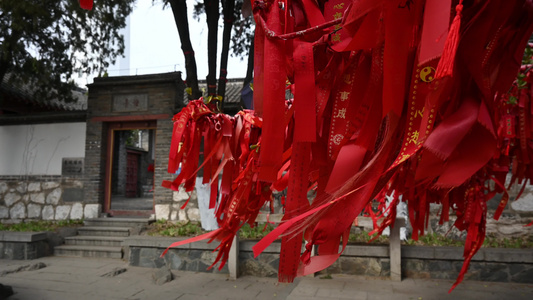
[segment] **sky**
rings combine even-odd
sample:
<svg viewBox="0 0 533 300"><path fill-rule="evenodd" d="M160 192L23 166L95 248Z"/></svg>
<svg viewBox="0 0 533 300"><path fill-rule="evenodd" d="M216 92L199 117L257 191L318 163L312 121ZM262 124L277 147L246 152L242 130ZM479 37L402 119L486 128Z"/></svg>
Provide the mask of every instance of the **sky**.
<svg viewBox="0 0 533 300"><path fill-rule="evenodd" d="M181 71L185 81L185 64L178 33L170 7L163 9L162 0L153 4L151 0L137 0L133 12L130 16L130 34L129 45L126 45L125 53L129 61L129 66L123 62L119 62L109 67L108 72L109 76L130 75L138 75ZM191 39L195 53L199 79L205 79L208 73L207 60L207 27L204 16L199 22L192 18L192 9L196 0L187 0L189 16L189 27ZM246 59L242 61L230 55L228 65L228 78L244 78L246 74ZM218 56L217 63L219 63L222 37L222 17L219 26ZM77 80L82 86L93 82L93 75ZM219 69L217 66L217 79Z"/></svg>

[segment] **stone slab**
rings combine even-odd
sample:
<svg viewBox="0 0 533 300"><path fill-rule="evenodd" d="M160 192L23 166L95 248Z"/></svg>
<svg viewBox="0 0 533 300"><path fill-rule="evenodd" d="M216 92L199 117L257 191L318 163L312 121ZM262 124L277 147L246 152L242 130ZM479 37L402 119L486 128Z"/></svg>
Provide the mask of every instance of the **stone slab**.
<svg viewBox="0 0 533 300"><path fill-rule="evenodd" d="M402 246L402 258L411 258L430 259L434 259L435 257L435 252L433 247L429 247L407 246Z"/></svg>
<svg viewBox="0 0 533 300"><path fill-rule="evenodd" d="M412 246L402 246L402 258L423 259L444 260L459 261L463 261L463 253L464 249L461 247L434 247ZM490 248L481 248L471 261L483 261L509 263L533 263L533 251L529 251L526 249L491 248Z"/></svg>
<svg viewBox="0 0 533 300"><path fill-rule="evenodd" d="M84 198L84 189L82 188L65 188L63 191L63 201L66 202L82 202Z"/></svg>
<svg viewBox="0 0 533 300"><path fill-rule="evenodd" d="M0 231L0 241L9 242L33 242L37 241L46 240L47 236L46 232L22 232L4 231Z"/></svg>
<svg viewBox="0 0 533 300"><path fill-rule="evenodd" d="M160 248L164 249L168 247L173 243L179 241L187 239L182 237L170 238L161 237L139 236L133 236L124 239L124 246L129 247L149 247ZM208 243L204 240L175 247L177 249L197 249L214 250L218 246L217 242Z"/></svg>
<svg viewBox="0 0 533 300"><path fill-rule="evenodd" d="M529 251L526 249L514 249L492 248L486 248L479 251L482 252L483 258L486 261L498 262L517 263L533 263L533 250L529 249Z"/></svg>
<svg viewBox="0 0 533 300"><path fill-rule="evenodd" d="M152 275L152 279L154 283L158 285L162 285L172 280L173 277L171 272L169 268L165 266L153 271Z"/></svg>
<svg viewBox="0 0 533 300"><path fill-rule="evenodd" d="M386 245L348 245L342 255L345 256L371 257L389 257L389 247Z"/></svg>
<svg viewBox="0 0 533 300"><path fill-rule="evenodd" d="M239 245L240 251L249 252L253 252L253 246L260 240L241 240ZM274 242L266 248L263 252L264 253L280 253L281 247L281 243L277 242Z"/></svg>

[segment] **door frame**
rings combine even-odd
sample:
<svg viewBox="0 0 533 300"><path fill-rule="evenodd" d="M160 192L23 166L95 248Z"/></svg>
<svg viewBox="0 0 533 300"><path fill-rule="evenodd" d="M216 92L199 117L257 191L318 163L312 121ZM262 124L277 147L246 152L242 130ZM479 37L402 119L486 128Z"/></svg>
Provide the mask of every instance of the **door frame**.
<svg viewBox="0 0 533 300"><path fill-rule="evenodd" d="M153 201L152 210L111 210L111 186L113 159L113 155L115 131L122 130L145 129L153 129L155 134L157 127L157 120L144 120L142 121L131 121L109 122L107 124L107 142L104 187L104 203L103 212L113 216L135 216L150 217L150 215L154 213L154 203ZM155 152L156 143L155 142L153 151ZM156 135L155 139L157 139Z"/></svg>

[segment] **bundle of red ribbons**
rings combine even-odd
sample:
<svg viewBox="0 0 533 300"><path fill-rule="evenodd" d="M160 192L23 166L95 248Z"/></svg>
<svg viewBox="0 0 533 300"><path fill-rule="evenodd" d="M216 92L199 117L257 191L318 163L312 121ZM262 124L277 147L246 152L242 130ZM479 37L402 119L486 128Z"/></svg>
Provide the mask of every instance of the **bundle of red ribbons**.
<svg viewBox="0 0 533 300"><path fill-rule="evenodd" d="M455 227L468 232L464 252L465 262L454 287L462 280L471 259L483 243L487 213L486 202L497 193L503 193L501 204L494 217L498 219L509 198L504 183L512 164L512 182L525 183L533 178L532 107L530 107L532 71L521 67L523 53L533 29L533 5L531 1L373 0L253 1L255 22L254 111L243 111L234 117L213 113L199 100L191 102L175 116L168 171L174 173L181 166L181 172L173 182L163 182L164 186L176 190L183 184L188 192L193 190L197 171L203 167L204 183L211 182L211 206L215 207L220 229L172 246L207 238L221 240L217 261L224 265L233 237L244 223L253 224L260 208L271 199L272 190L287 190L284 221L253 248L256 256L278 237L282 238L279 272L280 281L291 281L297 276L309 274L328 267L340 256L354 219L374 200L380 201L392 194L392 201L376 231L380 233L395 221L395 208L400 200L407 203L414 240L423 234L428 221L430 203L442 204L441 222L448 221L450 208L456 213ZM316 188L316 198L310 203L306 195L310 188ZM200 144L203 140L205 157L199 167ZM524 74L521 83L511 87L521 69ZM294 94L294 99L286 100L286 88ZM317 255L310 255L313 246L317 246ZM308 241L302 254L302 239ZM223 182L218 189L219 174Z"/></svg>

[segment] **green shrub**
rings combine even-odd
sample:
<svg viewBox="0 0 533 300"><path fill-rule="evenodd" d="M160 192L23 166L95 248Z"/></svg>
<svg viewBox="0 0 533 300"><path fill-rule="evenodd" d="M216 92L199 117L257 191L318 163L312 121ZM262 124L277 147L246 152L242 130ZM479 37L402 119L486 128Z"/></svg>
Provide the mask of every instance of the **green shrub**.
<svg viewBox="0 0 533 300"><path fill-rule="evenodd" d="M164 236L173 237L184 236L188 237L195 236L199 235L205 232L201 227L200 223L189 222L185 223L174 223L169 221L163 220L158 220L150 225L148 230L148 234L154 236Z"/></svg>
<svg viewBox="0 0 533 300"><path fill-rule="evenodd" d="M271 224L270 223L266 224L266 226L263 224L257 224L253 227L252 227L247 223L245 224L244 224L239 232L239 238L244 239L260 239L262 238L272 231L275 227Z"/></svg>
<svg viewBox="0 0 533 300"><path fill-rule="evenodd" d="M519 237L505 238L497 237L491 234L488 234L485 239L482 247L489 248L533 248L533 237L530 236L526 237ZM464 247L464 241L451 239L445 236L434 233L431 233L420 237L418 241L410 240L404 242L408 245L433 246L451 246Z"/></svg>
<svg viewBox="0 0 533 300"><path fill-rule="evenodd" d="M408 245L429 246L464 246L464 241L454 240L449 238L445 236L434 233L429 233L419 237L417 241L409 239L403 243Z"/></svg>
<svg viewBox="0 0 533 300"><path fill-rule="evenodd" d="M55 231L60 228L65 227L72 227L79 226L83 224L83 220L72 220L50 221L39 220L37 221L33 221L23 222L15 224L0 224L0 231L14 231L23 232L32 231L36 232L45 231Z"/></svg>
<svg viewBox="0 0 533 300"><path fill-rule="evenodd" d="M183 223L176 223L164 220L159 220L149 225L148 234L154 236L163 236L176 237L181 236L192 237L206 232L202 229L200 223L191 222ZM483 243L483 247L504 248L533 248L533 237L509 238L498 238L489 234ZM420 246L451 246L464 247L464 241L456 240L447 237L436 233L430 233L420 237L417 242L411 239L402 242L402 244ZM276 227L271 224L257 224L253 227L245 223L239 231L239 239L261 239L269 233ZM359 244L373 243L374 244L389 244L389 236L379 236L374 241L370 242L376 235L371 235L366 231L362 231L358 233L351 233L349 237L349 242Z"/></svg>
<svg viewBox="0 0 533 300"><path fill-rule="evenodd" d="M522 237L504 238L499 238L490 234L486 236L486 237L482 247L486 247L509 248L533 248L533 236Z"/></svg>
<svg viewBox="0 0 533 300"><path fill-rule="evenodd" d="M369 236L369 232L363 231L362 231L358 233L351 233L349 236L349 240L347 240L351 243L360 244L370 243L368 242L375 244L388 244L389 242L389 237L387 236L381 236L377 237L374 241L370 242L375 236L376 238L376 234L370 235Z"/></svg>

